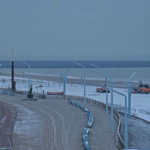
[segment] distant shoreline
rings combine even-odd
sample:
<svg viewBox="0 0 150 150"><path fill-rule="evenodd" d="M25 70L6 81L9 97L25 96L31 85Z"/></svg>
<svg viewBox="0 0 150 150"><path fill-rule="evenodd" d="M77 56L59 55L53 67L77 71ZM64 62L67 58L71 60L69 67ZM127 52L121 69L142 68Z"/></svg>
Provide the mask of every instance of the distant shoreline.
<svg viewBox="0 0 150 150"><path fill-rule="evenodd" d="M92 61L75 61L83 65L87 68L92 68L92 65L91 67L90 63L98 66L104 68L125 68L142 67L150 67L150 61L98 61L94 61L90 60ZM32 68L69 68L73 67L74 68L82 68L78 65L77 65L71 61L23 61L29 64ZM2 68L11 68L11 61L0 61L0 64L2 64ZM15 68L26 68L27 66L18 61L14 61L14 64Z"/></svg>

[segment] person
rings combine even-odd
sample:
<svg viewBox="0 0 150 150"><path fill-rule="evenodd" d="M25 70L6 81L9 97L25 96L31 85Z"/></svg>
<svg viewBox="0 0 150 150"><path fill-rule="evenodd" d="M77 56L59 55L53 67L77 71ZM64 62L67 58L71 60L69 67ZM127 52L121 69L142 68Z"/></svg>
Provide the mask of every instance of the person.
<svg viewBox="0 0 150 150"><path fill-rule="evenodd" d="M45 91L43 89L43 99L45 99Z"/></svg>
<svg viewBox="0 0 150 150"><path fill-rule="evenodd" d="M33 98L32 89L32 84L30 87L30 90L27 95L27 98L32 99Z"/></svg>
<svg viewBox="0 0 150 150"><path fill-rule="evenodd" d="M30 91L27 93L32 94L32 84L30 87Z"/></svg>

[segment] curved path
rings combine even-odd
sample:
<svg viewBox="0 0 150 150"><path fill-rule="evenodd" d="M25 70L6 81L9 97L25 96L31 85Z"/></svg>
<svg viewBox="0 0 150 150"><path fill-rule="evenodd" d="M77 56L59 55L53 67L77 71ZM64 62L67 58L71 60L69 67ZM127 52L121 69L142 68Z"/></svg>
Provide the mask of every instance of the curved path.
<svg viewBox="0 0 150 150"><path fill-rule="evenodd" d="M81 110L69 104L68 104L67 100L47 100L39 99L36 101L23 101L23 96L19 95L15 96L0 95L0 100L13 106L17 112L17 118L14 129L13 134L13 144L15 150L78 150L84 150L84 144L82 138L83 131L87 124L88 120L87 114ZM86 107L92 111L94 118L94 122L89 134L89 142L91 146L91 149L108 150L117 150L117 147L115 143L115 132L110 132L110 115L106 115L104 110L92 105L87 104ZM118 122L114 121L114 131L116 130Z"/></svg>
<svg viewBox="0 0 150 150"><path fill-rule="evenodd" d="M9 147L8 138L11 142L12 138L12 133L16 118L16 113L12 107L10 107L10 105L5 104L7 103L0 102L0 148L3 147Z"/></svg>
<svg viewBox="0 0 150 150"><path fill-rule="evenodd" d="M57 113L58 112L53 111L49 109L45 106L40 105L37 103L36 105L32 105L32 108L30 104L30 102L25 103L27 104L22 104L25 106L38 113L43 116L44 122L42 123L44 123L42 139L42 146L44 150L54 149L65 150L69 150L69 143L67 142L66 135L66 131L63 130L65 129L65 125L62 119ZM63 133L64 132L64 135Z"/></svg>

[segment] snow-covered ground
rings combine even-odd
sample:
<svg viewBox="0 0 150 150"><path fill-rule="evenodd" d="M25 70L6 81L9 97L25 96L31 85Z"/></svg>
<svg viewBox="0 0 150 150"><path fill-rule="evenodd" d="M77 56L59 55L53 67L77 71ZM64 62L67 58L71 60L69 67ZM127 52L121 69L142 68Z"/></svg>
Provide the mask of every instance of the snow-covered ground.
<svg viewBox="0 0 150 150"><path fill-rule="evenodd" d="M150 112L150 94L132 94L131 98L131 102L132 112L133 113L137 116L149 121L150 121L150 114L147 114L147 112ZM42 93L43 89L44 90L46 94L48 90L50 92L57 91L63 91L63 84L58 82L53 82L41 80L31 80L32 88L33 86L33 91L38 93ZM86 96L87 98L91 98L105 103L106 101L106 94L104 93L96 93L96 86L86 86ZM66 84L66 95L73 95L84 96L84 87L83 85L71 84ZM28 89L28 80L25 78L15 78L16 84L16 89L18 90L27 91ZM11 82L10 77L2 76L0 76L0 80L1 80L0 84L0 88L6 88L11 87ZM121 106L124 106L125 102L124 97L115 93L113 94L114 104ZM118 88L114 88L114 90L115 90L122 93L122 94L126 94L128 97L128 90L126 89ZM110 104L111 102L111 93L108 94L108 100ZM41 85L44 87L37 87Z"/></svg>

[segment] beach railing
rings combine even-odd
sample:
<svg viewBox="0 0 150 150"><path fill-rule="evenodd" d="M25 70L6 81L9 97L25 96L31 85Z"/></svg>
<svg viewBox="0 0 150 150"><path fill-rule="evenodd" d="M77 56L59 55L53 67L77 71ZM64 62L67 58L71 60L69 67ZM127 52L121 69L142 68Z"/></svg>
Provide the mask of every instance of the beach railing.
<svg viewBox="0 0 150 150"><path fill-rule="evenodd" d="M145 115L150 115L150 111L145 110L132 107L131 110L132 113L130 113L134 116L137 116L138 118L138 113L147 114ZM114 104L114 109L118 111L118 112L125 113L125 107L123 106ZM110 107L110 104L109 105Z"/></svg>

